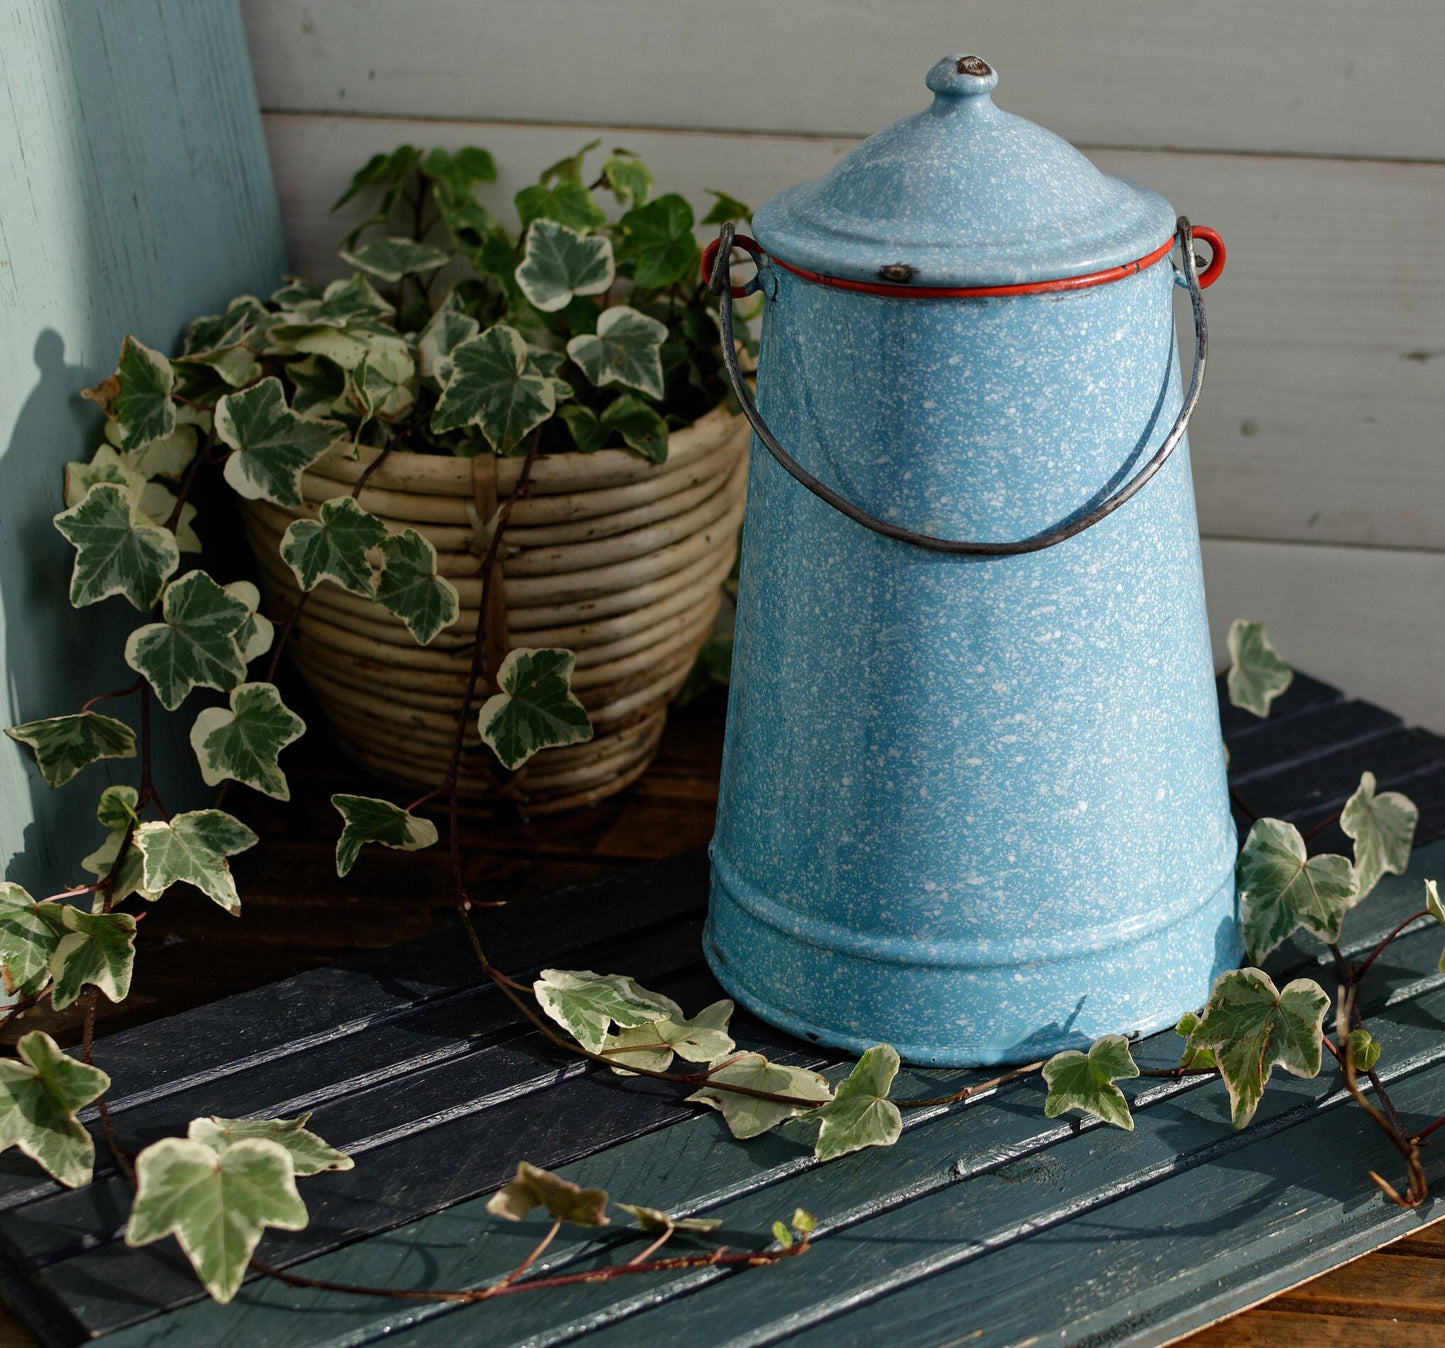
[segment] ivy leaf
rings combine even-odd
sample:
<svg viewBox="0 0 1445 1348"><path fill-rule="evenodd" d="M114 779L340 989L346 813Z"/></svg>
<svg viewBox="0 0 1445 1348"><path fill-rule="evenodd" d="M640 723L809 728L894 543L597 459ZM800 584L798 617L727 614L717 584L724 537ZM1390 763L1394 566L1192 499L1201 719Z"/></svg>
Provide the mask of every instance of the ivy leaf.
<svg viewBox="0 0 1445 1348"><path fill-rule="evenodd" d="M320 297L304 297L287 306L287 315L302 323L349 325L363 320L384 318L395 313L394 307L378 293L365 276L357 274L350 277L336 280L327 285Z"/></svg>
<svg viewBox="0 0 1445 1348"><path fill-rule="evenodd" d="M14 740L31 746L43 780L52 788L63 786L88 764L107 758L134 758L137 754L135 735L129 726L119 720L89 711L80 713L31 721L8 728L5 733Z"/></svg>
<svg viewBox="0 0 1445 1348"><path fill-rule="evenodd" d="M827 1103L833 1095L825 1079L816 1072L773 1064L760 1054L744 1052L731 1062L712 1070L708 1075L711 1081L792 1097L809 1103L792 1104L747 1096L706 1086L686 1098L719 1109L733 1136L743 1140L760 1135L785 1120L807 1113Z"/></svg>
<svg viewBox="0 0 1445 1348"><path fill-rule="evenodd" d="M575 296L600 294L609 289L615 277L615 267L611 242L605 236L589 236L553 220L538 220L528 230L522 263L516 270L516 280L526 298L540 311L553 312L563 309Z"/></svg>
<svg viewBox="0 0 1445 1348"><path fill-rule="evenodd" d="M652 1021L683 1020L681 1008L669 997L641 988L631 977L615 974L599 975L589 970L574 971L545 968L532 987L541 1009L590 1052L599 1053L613 1025L622 1030L646 1025Z"/></svg>
<svg viewBox="0 0 1445 1348"><path fill-rule="evenodd" d="M436 826L429 820L412 815L402 808L382 799L336 793L330 800L343 818L344 827L336 846L337 876L344 877L353 866L364 843L378 843L398 850L412 851L432 846L439 840Z"/></svg>
<svg viewBox="0 0 1445 1348"><path fill-rule="evenodd" d="M607 224L606 216L585 187L578 182L565 179L550 185L538 184L523 189L515 196L515 203L523 228L529 230L536 223L544 221L560 224L578 233L586 233Z"/></svg>
<svg viewBox="0 0 1445 1348"><path fill-rule="evenodd" d="M602 171L604 179L618 201L625 206L640 206L646 203L653 186L653 176L642 161L635 156L617 149L604 163Z"/></svg>
<svg viewBox="0 0 1445 1348"><path fill-rule="evenodd" d="M444 305L435 311L417 338L417 365L422 377L433 381L439 386L445 385L452 373L451 353L457 346L479 335L480 325L477 319L469 314Z"/></svg>
<svg viewBox="0 0 1445 1348"><path fill-rule="evenodd" d="M1345 805L1340 816L1340 827L1354 841L1354 868L1357 884L1356 903L1372 890L1384 873L1403 874L1408 867L1419 811L1413 802L1403 794L1390 791L1376 795L1376 780L1373 773L1367 771L1362 774L1359 785Z"/></svg>
<svg viewBox="0 0 1445 1348"><path fill-rule="evenodd" d="M420 157L419 152L411 145L403 145L390 154L380 153L375 155L355 173L347 189L331 208L333 212L359 194L373 187L385 184L395 188L395 196L388 197L387 210L400 195L400 190L407 175L415 168Z"/></svg>
<svg viewBox="0 0 1445 1348"><path fill-rule="evenodd" d="M664 390L660 352L669 332L664 324L625 305L616 305L604 311L598 318L596 333L576 335L567 344L567 353L596 387L617 383L637 389L651 397L661 400Z"/></svg>
<svg viewBox="0 0 1445 1348"><path fill-rule="evenodd" d="M739 221L750 221L752 217L751 209L741 202L724 192L714 189L707 189L708 194L715 198L715 203L700 223L704 226L720 226L725 223Z"/></svg>
<svg viewBox="0 0 1445 1348"><path fill-rule="evenodd" d="M556 180L563 180L577 183L581 182L583 165L587 155L601 144L600 138L589 142L573 155L565 157L545 168L539 176L539 182L544 185Z"/></svg>
<svg viewBox="0 0 1445 1348"><path fill-rule="evenodd" d="M20 1060L0 1059L0 1152L15 1145L65 1187L76 1188L90 1182L94 1159L94 1140L76 1118L76 1112L102 1095L111 1083L106 1073L65 1055L49 1035L34 1030L18 1039L16 1050Z"/></svg>
<svg viewBox="0 0 1445 1348"><path fill-rule="evenodd" d="M1378 1041L1374 1039L1367 1030L1360 1028L1351 1032L1348 1041L1352 1064L1357 1071L1366 1073L1373 1069L1380 1057L1381 1047Z"/></svg>
<svg viewBox="0 0 1445 1348"><path fill-rule="evenodd" d="M722 1218L673 1218L663 1211L653 1207L617 1202L616 1206L634 1216L640 1229L645 1232L657 1234L668 1231L704 1234L717 1230L723 1223Z"/></svg>
<svg viewBox="0 0 1445 1348"><path fill-rule="evenodd" d="M590 1227L599 1227L610 1223L605 1210L609 1195L602 1189L585 1189L546 1170L521 1160L517 1167L516 1177L489 1199L485 1207L490 1214L512 1221L521 1221L534 1207L544 1207L555 1219Z"/></svg>
<svg viewBox="0 0 1445 1348"><path fill-rule="evenodd" d="M51 979L50 960L64 932L62 905L56 903L40 904L20 885L10 882L0 882L0 984L6 993L23 998L38 994Z"/></svg>
<svg viewBox="0 0 1445 1348"><path fill-rule="evenodd" d="M129 994L135 953L134 946L135 918L125 913L88 913L69 905L61 905L61 915L66 933L59 942L52 956L50 965L54 983L51 993L52 1005L58 1012L75 1001L87 985L97 986L112 1003L119 1003Z"/></svg>
<svg viewBox="0 0 1445 1348"><path fill-rule="evenodd" d="M449 259L449 255L436 247L407 238L394 236L372 240L358 248L343 248L339 254L343 261L359 269L388 282L400 282L404 276L421 274L442 267Z"/></svg>
<svg viewBox="0 0 1445 1348"><path fill-rule="evenodd" d="M417 388L415 359L406 344L377 340L368 342L367 355L351 370L347 386L352 404L360 410L364 419L378 418L395 422L415 403Z"/></svg>
<svg viewBox="0 0 1445 1348"><path fill-rule="evenodd" d="M1431 879L1425 881L1426 899L1426 906L1429 913L1441 926L1445 928L1445 905L1441 899L1436 881ZM1438 967L1440 973L1445 973L1445 951L1442 952Z"/></svg>
<svg viewBox="0 0 1445 1348"><path fill-rule="evenodd" d="M1339 855L1307 857L1304 841L1293 824L1264 817L1254 822L1237 862L1236 882L1244 912L1244 936L1252 958L1261 959L1302 925L1329 943L1338 940L1342 919L1357 897L1356 876L1349 860Z"/></svg>
<svg viewBox="0 0 1445 1348"><path fill-rule="evenodd" d="M175 883L191 883L231 914L239 914L240 901L227 858L254 846L259 838L235 817L217 809L202 809L178 814L168 821L148 821L137 827L134 844L143 857L145 890L159 894Z"/></svg>
<svg viewBox="0 0 1445 1348"><path fill-rule="evenodd" d="M297 1191L291 1154L276 1141L258 1137L241 1139L218 1152L200 1141L171 1137L148 1146L136 1157L137 1191L124 1237L128 1246L141 1246L174 1234L209 1294L219 1303L229 1302L239 1287L251 1256L266 1226L298 1231L307 1224L307 1210Z"/></svg>
<svg viewBox="0 0 1445 1348"><path fill-rule="evenodd" d="M617 223L623 237L618 252L618 263L633 263L633 285L644 290L662 290L694 274L698 268L700 255L693 233L695 215L686 200L677 194L668 194L625 213Z"/></svg>
<svg viewBox="0 0 1445 1348"><path fill-rule="evenodd" d="M127 463L123 455L109 444L101 446L88 463L74 461L66 463L64 470L64 500L67 508L72 508L81 502L93 486L103 482L115 484L137 501L146 484L146 479Z"/></svg>
<svg viewBox="0 0 1445 1348"><path fill-rule="evenodd" d="M497 172L492 155L484 149L477 147L464 147L453 154L439 147L430 151L420 165L422 174L454 195L469 193L476 185L496 181Z"/></svg>
<svg viewBox="0 0 1445 1348"><path fill-rule="evenodd" d="M1041 1071L1049 1087L1044 1109L1046 1117L1055 1118L1070 1109L1078 1109L1126 1131L1133 1131L1134 1123L1127 1100L1113 1081L1140 1076L1130 1053L1128 1042L1123 1035L1113 1034L1101 1037L1092 1044L1087 1054L1073 1050L1062 1051L1047 1062Z"/></svg>
<svg viewBox="0 0 1445 1348"><path fill-rule="evenodd" d="M148 679L165 709L174 711L194 687L203 686L227 692L244 682L246 670L237 636L251 615L245 602L220 587L205 571L192 571L167 586L162 603L162 622L145 625L131 633L124 652L127 664Z"/></svg>
<svg viewBox="0 0 1445 1348"><path fill-rule="evenodd" d="M1267 717L1273 699L1290 687L1294 673L1280 658L1267 636L1262 623L1236 619L1231 625L1227 640L1232 662L1227 678L1227 689L1230 702L1261 717Z"/></svg>
<svg viewBox="0 0 1445 1348"><path fill-rule="evenodd" d="M188 1137L209 1147L220 1155L233 1143L250 1138L267 1138L281 1146L291 1155L295 1176L303 1177L326 1171L345 1171L353 1168L354 1161L305 1127L311 1116L308 1112L291 1119L232 1119L213 1116L193 1119L188 1126Z"/></svg>
<svg viewBox="0 0 1445 1348"><path fill-rule="evenodd" d="M115 594L123 594L139 611L153 607L166 581L179 567L179 550L173 533L150 522L140 511L138 500L124 485L103 482L93 486L79 504L54 516L55 526L77 550L69 594L71 605L80 608Z"/></svg>
<svg viewBox="0 0 1445 1348"><path fill-rule="evenodd" d="M1186 1069L1213 1068L1217 1066L1213 1052L1206 1048L1191 1048L1187 1042L1181 1053L1179 1067ZM1175 1034L1188 1041L1200 1023L1200 1016L1193 1012L1186 1012L1177 1023L1174 1030Z"/></svg>
<svg viewBox="0 0 1445 1348"><path fill-rule="evenodd" d="M709 1063L720 1060L733 1052L736 1044L726 1031L734 1006L731 1000L723 999L710 1005L690 1020L680 1015L621 1030L606 1036L601 1051L614 1063L613 1070L620 1075L629 1075L625 1068L636 1067L662 1071L671 1064L674 1054L692 1062Z"/></svg>
<svg viewBox="0 0 1445 1348"><path fill-rule="evenodd" d="M507 654L496 677L500 691L482 704L478 720L480 735L508 770L513 770L544 748L589 741L595 733L583 705L570 690L570 678L575 658L571 650L516 648Z"/></svg>
<svg viewBox="0 0 1445 1348"><path fill-rule="evenodd" d="M551 417L556 407L555 391L546 377L528 368L527 342L514 328L499 324L451 349L452 370L431 418L432 431L439 433L477 424L496 453L514 454L530 432Z"/></svg>
<svg viewBox="0 0 1445 1348"><path fill-rule="evenodd" d="M235 491L245 499L265 499L281 505L301 506L301 475L344 431L339 423L305 418L287 407L282 383L274 375L246 390L228 395L219 401L214 412L217 437L236 452L227 457L223 475Z"/></svg>
<svg viewBox="0 0 1445 1348"><path fill-rule="evenodd" d="M118 785L105 788L101 794L96 812L98 822L108 830L107 838L100 848L82 860L81 865L90 873L102 879L112 875L111 899L117 903L133 893L139 893L150 902L161 896L144 890L143 859L134 846L127 847L123 857L120 852L138 818L138 792L134 787ZM119 856L121 861L117 870L115 863Z"/></svg>
<svg viewBox="0 0 1445 1348"><path fill-rule="evenodd" d="M1276 1065L1299 1077L1313 1077L1319 1072L1322 1037L1322 1021L1331 1000L1314 980L1295 979L1280 992L1266 974L1254 967L1222 974L1214 985L1200 1021L1189 1040L1190 1049L1211 1048L1229 1093L1234 1127L1243 1129L1253 1116L1272 1069Z"/></svg>
<svg viewBox="0 0 1445 1348"><path fill-rule="evenodd" d="M174 371L166 357L137 341L134 337L125 336L116 371L99 385L83 391L82 396L98 404L118 429L121 449L133 450L172 434L176 424L176 411L170 395L175 383Z"/></svg>
<svg viewBox="0 0 1445 1348"><path fill-rule="evenodd" d="M345 397L347 386L346 370L334 361L322 355L312 355L303 360L294 360L287 363L286 372L293 385L291 405L295 412L308 415L319 409L324 412L334 410Z"/></svg>
<svg viewBox="0 0 1445 1348"><path fill-rule="evenodd" d="M900 1065L898 1053L890 1045L879 1045L865 1051L845 1080L838 1085L832 1100L817 1110L821 1125L814 1156L821 1162L870 1146L891 1146L899 1139L902 1126L900 1110L887 1097Z"/></svg>
<svg viewBox="0 0 1445 1348"><path fill-rule="evenodd" d="M178 424L172 433L132 451L123 451L122 457L125 465L143 478L161 477L178 483L195 456L197 449L197 432L194 424ZM114 423L108 422L105 427L105 437L115 448L120 449L120 432ZM196 409L183 409L193 415Z"/></svg>
<svg viewBox="0 0 1445 1348"><path fill-rule="evenodd" d="M236 630L235 639L240 650L243 663L249 664L270 649L274 635L274 625L259 610L261 599L259 589L250 581L234 581L223 587L226 593L237 599L246 606L248 617Z"/></svg>
<svg viewBox="0 0 1445 1348"><path fill-rule="evenodd" d="M181 365L200 365L208 368L229 388L241 388L261 378L262 368L249 346L237 345L225 349L207 352L179 359L177 363Z"/></svg>
<svg viewBox="0 0 1445 1348"><path fill-rule="evenodd" d="M189 736L206 785L214 786L227 779L239 781L283 802L290 799L289 786L278 764L279 751L304 734L305 722L284 705L274 684L262 682L243 684L230 692L230 708L208 707L198 715Z"/></svg>
<svg viewBox="0 0 1445 1348"><path fill-rule="evenodd" d="M558 414L566 425L576 449L583 453L592 453L604 448L611 432L603 429L597 414L592 409L577 403L569 403L558 409Z"/></svg>
<svg viewBox="0 0 1445 1348"><path fill-rule="evenodd" d="M398 534L389 536L380 543L383 561L374 596L381 606L402 620L420 645L427 645L444 629L456 622L460 611L458 594L452 583L437 574L437 555L434 546L414 529L409 528Z"/></svg>
<svg viewBox="0 0 1445 1348"><path fill-rule="evenodd" d="M623 394L615 398L604 410L600 418L600 427L609 437L613 432L620 434L627 446L649 461L659 464L666 461L669 445L667 424L656 410L632 394Z"/></svg>
<svg viewBox="0 0 1445 1348"><path fill-rule="evenodd" d="M280 544L280 555L292 570L301 589L309 591L323 580L330 580L351 593L370 599L375 589L375 574L366 554L385 540L388 532L382 521L362 508L352 496L340 496L322 503L317 520L297 519L289 525Z"/></svg>

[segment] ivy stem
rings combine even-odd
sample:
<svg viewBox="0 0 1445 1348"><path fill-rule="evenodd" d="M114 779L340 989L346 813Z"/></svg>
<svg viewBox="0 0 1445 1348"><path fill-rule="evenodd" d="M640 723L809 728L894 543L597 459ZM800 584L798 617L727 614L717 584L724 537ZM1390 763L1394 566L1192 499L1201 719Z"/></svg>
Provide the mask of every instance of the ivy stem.
<svg viewBox="0 0 1445 1348"><path fill-rule="evenodd" d="M136 680L125 688L101 693L96 695L85 702L80 710L83 714L100 701L128 696L138 691L143 683L143 676L138 676Z"/></svg>
<svg viewBox="0 0 1445 1348"><path fill-rule="evenodd" d="M1261 816L1244 799L1232 785L1229 789L1229 799L1246 817L1252 823L1258 820Z"/></svg>
<svg viewBox="0 0 1445 1348"><path fill-rule="evenodd" d="M91 893L102 887L104 883L103 879L50 895L39 902L50 902Z"/></svg>
<svg viewBox="0 0 1445 1348"><path fill-rule="evenodd" d="M267 665L264 681L274 683L283 650L294 630L310 596L311 591L303 590L298 593L296 601L286 619L278 625L269 661Z"/></svg>
<svg viewBox="0 0 1445 1348"><path fill-rule="evenodd" d="M1418 1207L1428 1195L1428 1184L1418 1155L1418 1140L1405 1134L1397 1119L1393 1122L1366 1099L1357 1082L1349 1031L1352 1015L1357 1013L1353 986L1340 986L1338 994L1336 1025L1337 1045L1331 1046L1340 1065L1347 1091L1397 1149L1406 1162L1409 1178L1405 1193L1401 1195L1391 1184L1373 1170L1367 1173L1386 1196L1403 1208ZM1370 1078L1382 1103L1386 1103L1386 1098L1380 1090L1377 1077L1371 1071Z"/></svg>
<svg viewBox="0 0 1445 1348"><path fill-rule="evenodd" d="M556 1218L542 1239L514 1270L503 1278L500 1285L504 1286L514 1282L524 1274L546 1250L559 1232L562 1224L562 1218Z"/></svg>
<svg viewBox="0 0 1445 1348"><path fill-rule="evenodd" d="M1397 924L1387 936L1383 938L1353 973L1353 983L1357 984L1382 952L1398 937L1405 928L1421 918L1430 916L1430 910L1424 909L1410 915Z"/></svg>
<svg viewBox="0 0 1445 1348"><path fill-rule="evenodd" d="M1302 840L1307 843L1342 817L1343 809L1336 811L1306 832L1302 836Z"/></svg>
<svg viewBox="0 0 1445 1348"><path fill-rule="evenodd" d="M1179 1079L1193 1076L1212 1075L1218 1075L1220 1070L1216 1067L1188 1067L1178 1066L1173 1068L1163 1069L1141 1069L1138 1074L1141 1078Z"/></svg>
<svg viewBox="0 0 1445 1348"><path fill-rule="evenodd" d="M497 559L505 529L515 503L528 493L541 437L541 426L531 436L516 487L499 510L486 552L478 570L483 582L467 684L457 718L448 770L440 790L445 789L448 800L448 832L455 901L464 919L472 904L462 871L459 829L459 774L464 741L479 683L485 673L489 683L495 676L495 671L486 670L486 628ZM465 921L474 949L484 969L490 970L470 921Z"/></svg>
<svg viewBox="0 0 1445 1348"><path fill-rule="evenodd" d="M1336 942L1329 942L1328 947L1335 962L1338 976L1344 990L1341 995L1348 995L1348 1018L1356 1028L1364 1028L1355 993L1362 971L1358 969L1346 958ZM1366 1074L1391 1124L1394 1135L1400 1138L1406 1137L1404 1125L1389 1095L1375 1070L1371 1067Z"/></svg>
<svg viewBox="0 0 1445 1348"><path fill-rule="evenodd" d="M391 453L395 442L392 441L382 448L375 459L362 470L350 494L353 499L358 499L371 477L379 470Z"/></svg>
<svg viewBox="0 0 1445 1348"><path fill-rule="evenodd" d="M996 1088L1017 1079L1039 1072L1045 1064L1042 1059L1009 1071L989 1080L971 1085L949 1095L928 1099L900 1099L892 1102L900 1109L944 1106L963 1102L973 1095Z"/></svg>
<svg viewBox="0 0 1445 1348"><path fill-rule="evenodd" d="M707 1254L677 1256L640 1263L631 1262L562 1274L510 1281L506 1278L482 1288L449 1290L408 1290L357 1285L295 1275L253 1260L250 1267L288 1286L363 1296L379 1296L393 1299L428 1302L474 1303L525 1291L542 1290L606 1281L629 1275L680 1271L715 1266L767 1266L802 1254L812 1247L806 1236L791 1247L750 1252L729 1250L723 1246Z"/></svg>
<svg viewBox="0 0 1445 1348"><path fill-rule="evenodd" d="M627 1261L628 1265L643 1264L675 1234L676 1228L670 1223L659 1236L642 1251L631 1260Z"/></svg>
<svg viewBox="0 0 1445 1348"><path fill-rule="evenodd" d="M1441 1116L1421 1130L1413 1135L1411 1140L1418 1144L1426 1139L1443 1126L1445 1126L1445 1116Z"/></svg>

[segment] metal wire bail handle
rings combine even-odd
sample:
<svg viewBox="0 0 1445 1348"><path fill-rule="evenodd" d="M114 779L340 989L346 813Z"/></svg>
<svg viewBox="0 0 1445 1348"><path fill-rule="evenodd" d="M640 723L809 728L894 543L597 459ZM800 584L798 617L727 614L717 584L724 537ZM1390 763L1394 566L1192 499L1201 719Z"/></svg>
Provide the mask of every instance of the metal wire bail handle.
<svg viewBox="0 0 1445 1348"><path fill-rule="evenodd" d="M1182 277L1191 297L1196 339L1190 383L1174 425L1152 457L1125 484L1090 511L1042 533L1018 541L1001 543L946 539L913 531L870 514L812 475L789 454L763 420L740 370L733 338L732 298L757 289L756 278L745 287L733 287L730 275L730 256L736 237L732 223L723 224L718 240L708 247L703 263L711 256L710 290L720 297L720 320L723 359L734 394L758 438L777 463L805 488L850 519L877 534L941 554L973 556L1016 556L1044 550L1083 532L1124 505L1158 473L1183 438L1200 395L1207 356L1208 336L1197 260L1193 250L1194 231L1187 217L1178 217L1176 237L1182 252ZM1200 229L1215 251L1206 273L1211 281L1223 265L1223 248L1216 233ZM899 294L907 296L907 287L899 286Z"/></svg>

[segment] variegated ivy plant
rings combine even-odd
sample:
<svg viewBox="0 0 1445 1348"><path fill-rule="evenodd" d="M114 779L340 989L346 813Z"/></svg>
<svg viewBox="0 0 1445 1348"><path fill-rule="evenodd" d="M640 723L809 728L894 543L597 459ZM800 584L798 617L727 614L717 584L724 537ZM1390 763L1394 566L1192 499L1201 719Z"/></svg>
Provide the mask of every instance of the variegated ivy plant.
<svg viewBox="0 0 1445 1348"><path fill-rule="evenodd" d="M67 465L57 527L75 549L68 597L75 607L124 602L140 615L124 649L135 683L7 730L31 750L43 781L58 789L100 759L139 759L139 781L101 790L96 811L104 840L77 864L95 878L39 900L14 883L0 883L0 978L11 1005L0 1009L0 1027L47 999L56 1011L82 1002L86 1020L78 1058L34 1030L0 1064L0 1151L14 1145L68 1187L90 1181L96 1149L76 1112L98 1101L117 1161L138 1187L125 1238L139 1245L174 1234L213 1297L234 1296L264 1227L299 1228L307 1219L295 1178L352 1164L296 1119L193 1119L185 1138L166 1138L132 1157L112 1129L103 1101L110 1079L89 1061L97 997L119 1003L131 990L137 915L184 883L235 915L242 905L229 860L259 840L221 804L235 782L284 801L290 789L278 755L306 729L273 682L281 652L312 589L328 582L380 605L425 645L459 616L458 596L429 541L412 528L395 533L358 503L363 485L289 525L278 547L300 597L274 626L250 581L223 582L183 559L200 551L191 496L199 473L212 467L239 496L301 507L303 473L325 453L416 451L525 455L519 495L539 454L621 446L661 462L670 428L691 421L723 398L713 302L699 281L692 209L678 196L652 197L652 177L636 157L617 150L589 188L580 180L587 147L517 195L519 235L494 220L480 191L496 174L487 153L401 150L369 162L342 200L371 192L377 208L348 238L341 254L357 271L323 289L290 279L266 301L247 295L192 323L173 358L127 336L114 373L84 395L105 412L104 440L89 458ZM569 651L516 649L489 670L479 629L449 777L411 807L366 795L338 794L337 874L346 875L367 843L412 851L438 842L436 825L413 810L438 795L456 797L459 753L469 719L507 770L546 748L589 740L593 729L572 688ZM218 790L210 807L168 813L150 773L153 704L191 718L190 739L204 781ZM486 592L512 501L484 529L477 571ZM637 1207L666 1236L703 1226ZM96 705L135 698L140 728ZM719 193L715 215L746 216L743 206ZM403 210L413 226L408 237L390 231ZM792 1228L806 1248L807 1217L798 1213ZM602 191L615 198L614 221L598 202ZM593 1208L567 1220L605 1221ZM196 706L199 689L223 695Z"/></svg>

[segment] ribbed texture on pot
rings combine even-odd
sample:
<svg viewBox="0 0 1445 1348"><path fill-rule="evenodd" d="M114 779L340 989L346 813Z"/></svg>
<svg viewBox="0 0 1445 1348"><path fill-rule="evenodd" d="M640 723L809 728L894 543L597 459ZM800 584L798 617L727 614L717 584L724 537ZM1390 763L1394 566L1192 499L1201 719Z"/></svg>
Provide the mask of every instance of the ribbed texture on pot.
<svg viewBox="0 0 1445 1348"><path fill-rule="evenodd" d="M719 408L671 436L667 462L655 466L622 449L542 457L535 463L528 495L514 504L503 543L501 573L485 626L490 670L514 647L564 646L577 654L572 685L594 724L595 738L586 744L543 750L510 780L479 740L474 713L466 733L460 785L467 796L514 795L534 814L595 802L625 787L645 770L656 750L669 702L681 685L716 618L721 586L735 558L746 480L747 423ZM484 528L519 480L521 459L460 459L396 451L368 477L358 502L395 532L413 527L437 547L440 572L456 585L462 607L457 621L426 647L419 647L399 619L325 580L312 592L287 649L320 705L342 752L385 779L421 790L440 784L448 768L457 710L465 691L483 586L476 573L485 547ZM292 519L315 516L322 501L350 493L378 451L351 458L333 449L303 476L304 507L292 510L263 501L242 501L245 532L259 565L266 610L279 621L289 615L299 593L294 576L279 556L279 540Z"/></svg>

